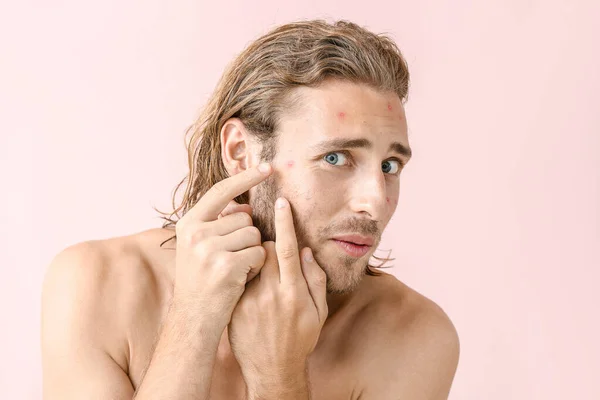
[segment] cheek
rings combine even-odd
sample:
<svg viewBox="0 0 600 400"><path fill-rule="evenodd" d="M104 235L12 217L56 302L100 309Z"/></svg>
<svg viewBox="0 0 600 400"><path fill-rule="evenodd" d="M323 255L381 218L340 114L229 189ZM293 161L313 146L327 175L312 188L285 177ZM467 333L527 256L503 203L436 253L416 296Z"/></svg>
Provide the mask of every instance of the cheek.
<svg viewBox="0 0 600 400"><path fill-rule="evenodd" d="M386 204L390 212L392 212L396 209L398 202L398 197L396 196L389 196L387 197L386 198Z"/></svg>
<svg viewBox="0 0 600 400"><path fill-rule="evenodd" d="M311 166L305 167L296 162L292 169L286 166L285 171L285 179L282 183L285 190L292 201L296 201L305 216L310 215L316 217L328 214L337 206L336 200L342 200L342 196L337 194L346 193L347 189L345 180L340 179L333 174L325 172L320 168Z"/></svg>
<svg viewBox="0 0 600 400"><path fill-rule="evenodd" d="M349 190L348 183L349 183L347 179L340 179L339 175L327 173L322 171L317 171L312 176L310 183L307 182L311 191L313 192L314 197L318 198L328 204L333 204L336 199L341 199L343 193L345 193Z"/></svg>
<svg viewBox="0 0 600 400"><path fill-rule="evenodd" d="M300 190L299 196L303 201L306 207L307 214L311 214L317 216L317 214L327 214L329 210L336 207L336 199L341 199L341 196L334 196L333 193L344 193L345 191L341 186L340 180L336 180L332 179L325 174L316 173L311 175L302 181L302 185L299 186Z"/></svg>

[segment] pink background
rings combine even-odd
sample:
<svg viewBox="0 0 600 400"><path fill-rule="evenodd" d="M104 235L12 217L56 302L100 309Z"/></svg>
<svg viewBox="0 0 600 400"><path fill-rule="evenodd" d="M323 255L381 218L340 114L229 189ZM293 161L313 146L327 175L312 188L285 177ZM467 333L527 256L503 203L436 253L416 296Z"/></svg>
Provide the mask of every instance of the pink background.
<svg viewBox="0 0 600 400"><path fill-rule="evenodd" d="M450 398L474 400L539 399L600 399L600 336L598 283L600 260L600 58L598 53L600 1L380 1L228 2L115 0L96 2L66 1L17 1L0 11L0 163L1 171L0 222L2 249L0 284L0 399L37 399L41 397L39 332L40 290L46 266L58 251L75 242L133 233L161 224L151 206L168 209L172 189L186 171L183 137L226 65L246 44L274 26L300 18L350 19L377 32L390 32L406 55L412 74L412 88L407 109L410 139L416 155L404 173L399 207L386 232L381 249L394 248L396 276L441 305L453 320L461 337L461 359Z"/></svg>

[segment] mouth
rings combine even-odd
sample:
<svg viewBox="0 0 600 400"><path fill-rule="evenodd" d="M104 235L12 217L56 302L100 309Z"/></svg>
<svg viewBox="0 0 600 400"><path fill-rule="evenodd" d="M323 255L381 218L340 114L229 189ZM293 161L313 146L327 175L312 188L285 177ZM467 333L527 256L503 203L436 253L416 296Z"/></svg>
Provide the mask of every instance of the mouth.
<svg viewBox="0 0 600 400"><path fill-rule="evenodd" d="M345 234L343 235L339 235L332 238L334 240L346 242L357 245L367 246L371 247L374 243L374 239L368 236L364 236L356 234Z"/></svg>
<svg viewBox="0 0 600 400"><path fill-rule="evenodd" d="M349 255L355 257L361 257L368 253L371 249L372 245L362 244L343 240L335 239L331 239L338 247Z"/></svg>

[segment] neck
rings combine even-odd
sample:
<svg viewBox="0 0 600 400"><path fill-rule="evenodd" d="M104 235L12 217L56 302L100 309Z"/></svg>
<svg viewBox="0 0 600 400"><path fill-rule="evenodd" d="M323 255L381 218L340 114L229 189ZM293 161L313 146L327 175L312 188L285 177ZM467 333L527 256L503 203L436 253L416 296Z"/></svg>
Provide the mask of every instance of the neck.
<svg viewBox="0 0 600 400"><path fill-rule="evenodd" d="M353 296L353 291L348 293L341 294L335 293L327 293L326 297L327 301L328 309L328 318L335 314L340 310L350 301Z"/></svg>

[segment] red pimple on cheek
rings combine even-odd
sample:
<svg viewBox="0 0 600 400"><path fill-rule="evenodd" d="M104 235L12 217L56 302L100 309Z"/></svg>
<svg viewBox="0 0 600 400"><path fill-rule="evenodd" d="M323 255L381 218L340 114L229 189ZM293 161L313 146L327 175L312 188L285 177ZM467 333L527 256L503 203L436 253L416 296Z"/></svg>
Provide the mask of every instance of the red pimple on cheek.
<svg viewBox="0 0 600 400"><path fill-rule="evenodd" d="M339 111L338 116L340 119L344 119L346 115L346 113L344 112L340 112Z"/></svg>
<svg viewBox="0 0 600 400"><path fill-rule="evenodd" d="M390 201L390 198L388 197L386 197L386 201L389 205Z"/></svg>
<svg viewBox="0 0 600 400"><path fill-rule="evenodd" d="M293 160L289 160L287 163L287 165L289 168L293 167L294 163L294 162Z"/></svg>

